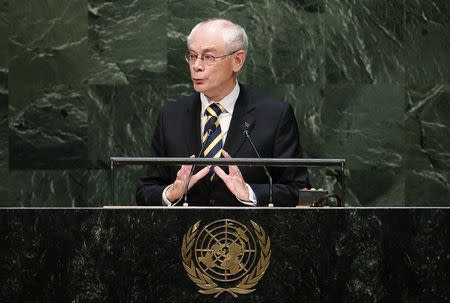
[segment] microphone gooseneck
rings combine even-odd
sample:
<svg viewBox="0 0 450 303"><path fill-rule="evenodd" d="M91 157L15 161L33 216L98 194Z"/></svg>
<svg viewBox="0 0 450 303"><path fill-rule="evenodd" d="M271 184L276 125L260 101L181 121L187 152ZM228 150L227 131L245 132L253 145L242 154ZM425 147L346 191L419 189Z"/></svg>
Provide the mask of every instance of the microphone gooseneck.
<svg viewBox="0 0 450 303"><path fill-rule="evenodd" d="M243 126L243 133L250 143L255 153L260 160L261 158L249 134L249 123L245 122ZM263 167L266 174L269 180L269 205L273 205L273 181L271 175L268 170L266 166L264 165Z"/></svg>
<svg viewBox="0 0 450 303"><path fill-rule="evenodd" d="M196 166L195 163L191 168L189 175L187 179L187 182L185 183L184 192L183 197L184 195L184 203L187 204L188 202L188 196L187 191L188 193L189 184L195 170ZM207 142L209 137L213 131L210 127L207 131L206 136L206 138L202 144L200 151L197 157L198 158L201 156L206 146L206 142ZM181 199L176 202L171 205L174 206L181 200Z"/></svg>

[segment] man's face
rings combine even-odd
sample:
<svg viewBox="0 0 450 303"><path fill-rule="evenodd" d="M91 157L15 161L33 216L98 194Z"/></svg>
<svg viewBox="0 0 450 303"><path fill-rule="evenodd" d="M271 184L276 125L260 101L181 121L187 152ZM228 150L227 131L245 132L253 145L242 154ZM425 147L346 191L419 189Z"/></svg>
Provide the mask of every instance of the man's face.
<svg viewBox="0 0 450 303"><path fill-rule="evenodd" d="M223 58L216 59L214 63L210 65L199 59L193 64L189 64L191 77L195 91L203 93L209 98L214 101L218 101L227 95L234 87L236 79L237 73L240 69L245 59L245 53L242 51ZM225 44L219 27L203 26L195 31L191 37L189 51L196 54L200 57L206 54L212 55L216 57L225 55L229 53L225 48Z"/></svg>

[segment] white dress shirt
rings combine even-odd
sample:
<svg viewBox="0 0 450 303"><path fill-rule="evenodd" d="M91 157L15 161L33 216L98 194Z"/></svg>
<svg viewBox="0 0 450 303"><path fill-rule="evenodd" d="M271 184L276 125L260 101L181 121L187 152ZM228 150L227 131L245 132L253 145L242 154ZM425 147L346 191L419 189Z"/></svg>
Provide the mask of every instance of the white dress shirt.
<svg viewBox="0 0 450 303"><path fill-rule="evenodd" d="M236 80L236 85L230 93L219 101L211 100L208 97L202 93L200 93L201 105L200 119L201 123L201 132L200 137L202 137L204 128L207 121L207 115L205 115L205 111L212 103L217 102L221 104L226 111L219 115L218 120L220 124L222 135L222 142L224 147L232 117L235 105L240 92L240 86ZM257 202L255 193L247 183L246 185L249 191L249 201L244 201L237 199L242 203L249 206L256 206ZM163 205L171 206L172 204L166 197L166 192L171 185L170 185L163 190L162 197Z"/></svg>

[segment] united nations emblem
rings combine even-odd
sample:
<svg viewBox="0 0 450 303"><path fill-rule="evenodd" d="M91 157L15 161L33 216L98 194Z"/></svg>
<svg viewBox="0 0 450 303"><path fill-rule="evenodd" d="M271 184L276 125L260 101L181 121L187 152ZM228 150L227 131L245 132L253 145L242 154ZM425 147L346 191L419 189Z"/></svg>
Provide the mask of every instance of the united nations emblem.
<svg viewBox="0 0 450 303"><path fill-rule="evenodd" d="M196 222L187 232L184 236L181 249L182 261L188 276L200 289L200 293L217 297L223 293L229 293L235 297L239 295L253 293L256 285L263 276L269 266L271 253L270 246L270 239L265 232L257 223L250 221L252 229L234 220L225 219L213 222L200 229L200 221Z"/></svg>

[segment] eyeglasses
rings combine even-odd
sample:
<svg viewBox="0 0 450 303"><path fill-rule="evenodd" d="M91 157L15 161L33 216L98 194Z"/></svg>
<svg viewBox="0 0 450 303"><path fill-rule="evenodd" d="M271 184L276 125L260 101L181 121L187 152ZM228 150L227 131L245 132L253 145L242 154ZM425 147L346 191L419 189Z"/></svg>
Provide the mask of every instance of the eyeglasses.
<svg viewBox="0 0 450 303"><path fill-rule="evenodd" d="M190 64L195 64L198 58L205 63L205 64L210 65L214 64L217 59L219 59L224 58L233 54L239 51L240 50L237 50L230 53L220 56L215 56L208 54L204 54L200 56L195 53L189 53L185 55L185 60Z"/></svg>

